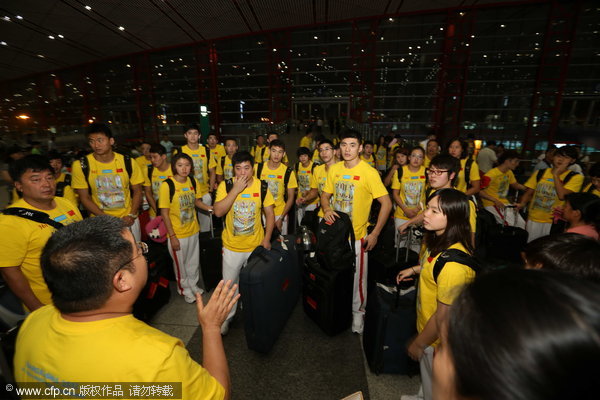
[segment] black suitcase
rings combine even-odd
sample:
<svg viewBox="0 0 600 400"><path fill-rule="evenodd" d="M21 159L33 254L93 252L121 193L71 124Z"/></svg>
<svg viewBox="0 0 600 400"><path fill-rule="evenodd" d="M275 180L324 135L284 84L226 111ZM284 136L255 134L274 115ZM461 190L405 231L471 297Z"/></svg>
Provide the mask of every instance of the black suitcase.
<svg viewBox="0 0 600 400"><path fill-rule="evenodd" d="M316 257L308 257L305 262L305 268L303 274L303 307L305 312L326 334L333 336L349 328L352 322L352 304L354 277L354 268L336 269L327 269L320 265Z"/></svg>
<svg viewBox="0 0 600 400"><path fill-rule="evenodd" d="M285 249L280 241L273 241L271 250L267 250L261 246L257 247L249 257L246 264L241 270L239 288L243 305L243 313L246 341L249 348L261 353L268 353L279 336L296 304L300 294L300 270L297 264L293 259L296 255ZM289 249L294 246L296 242L285 240L284 245Z"/></svg>
<svg viewBox="0 0 600 400"><path fill-rule="evenodd" d="M148 242L148 254L146 255L148 267L148 276L146 285L140 294L133 307L133 313L136 318L146 322L150 321L155 314L165 305L169 302L171 296L171 292L169 288L169 279L173 274L173 267L172 260L169 254L167 245L154 242Z"/></svg>
<svg viewBox="0 0 600 400"><path fill-rule="evenodd" d="M392 239L392 247L381 248L377 251L372 250L369 255L369 270L368 279L369 283L379 283L394 286L398 272L402 269L417 265L419 264L419 254L409 249L418 238L415 234L417 228L410 226L407 233L407 238L406 247L402 248L394 247L394 239ZM392 235L396 235L393 231Z"/></svg>
<svg viewBox="0 0 600 400"><path fill-rule="evenodd" d="M204 288L205 291L208 292L215 288L222 279L222 242L221 237L215 237L212 218L210 219L211 224L209 232L199 232L199 247L200 267L202 279L203 282L199 282L199 286Z"/></svg>
<svg viewBox="0 0 600 400"><path fill-rule="evenodd" d="M382 284L372 283L369 288L369 299L367 303L363 339L363 347L367 361L372 372L376 374L385 373L407 374L411 375L418 372L418 363L409 358L407 351L407 343L416 333L416 308L415 304L416 292L414 286L402 291L398 286L387 286Z"/></svg>

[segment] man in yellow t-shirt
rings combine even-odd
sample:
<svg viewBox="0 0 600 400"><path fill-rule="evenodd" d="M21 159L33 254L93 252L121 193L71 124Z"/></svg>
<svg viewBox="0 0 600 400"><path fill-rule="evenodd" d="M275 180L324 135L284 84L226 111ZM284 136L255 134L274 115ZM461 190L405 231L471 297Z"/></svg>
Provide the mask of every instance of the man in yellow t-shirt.
<svg viewBox="0 0 600 400"><path fill-rule="evenodd" d="M52 168L53 168L56 185L55 197L62 197L68 200L76 207L80 204L77 196L71 185L72 179L71 175L62 171L64 165L62 157L59 153L55 151L48 152L48 159Z"/></svg>
<svg viewBox="0 0 600 400"><path fill-rule="evenodd" d="M555 212L561 212L565 196L570 193L579 191L583 183L583 175L568 170L569 166L577 160L577 150L570 146L563 146L556 151L553 161L553 167L532 174L525 184L527 190L519 202L519 208L524 208L529 202L528 216L526 228L529 234L528 242L540 237L549 235L553 221Z"/></svg>
<svg viewBox="0 0 600 400"><path fill-rule="evenodd" d="M268 183L269 190L273 196L275 204L274 203L275 226L281 234L287 235L288 231L288 220L287 216L293 205L295 200L295 190L298 186L295 172L290 168L283 164L282 160L285 155L285 144L279 140L272 140L269 145L270 158L267 162L254 165L255 177Z"/></svg>
<svg viewBox="0 0 600 400"><path fill-rule="evenodd" d="M342 156L344 161L334 165L329 169L326 182L321 197L321 203L325 220L332 223L338 216L337 211L346 213L351 219L355 235L356 263L352 309L353 313L352 332L362 334L364 323L364 316L367 292L368 258L365 253L371 250L377 242L379 235L389 216L392 206L390 198L377 170L373 168L360 159L360 153L363 148L361 135L358 131L348 130L342 134L340 146ZM372 232L367 235L367 228L369 215L373 199L377 199L381 205L377 222Z"/></svg>
<svg viewBox="0 0 600 400"><path fill-rule="evenodd" d="M144 188L145 195L150 207L150 217L153 218L159 215L158 206L160 184L167 179L172 178L173 174L169 163L167 159L167 152L165 146L158 144L152 144L150 151L150 155L152 166L146 169Z"/></svg>
<svg viewBox="0 0 600 400"><path fill-rule="evenodd" d="M216 170L217 184L225 180L230 179L234 176L232 160L233 156L238 150L238 144L236 138L227 138L225 141L226 156L221 158L217 165Z"/></svg>
<svg viewBox="0 0 600 400"><path fill-rule="evenodd" d="M300 148L303 147L307 148L310 150L314 149L313 148L313 132L314 131L310 130L306 133L306 135L301 138L299 146Z"/></svg>
<svg viewBox="0 0 600 400"><path fill-rule="evenodd" d="M493 168L486 173L483 178L483 184L484 188L479 192L483 205L489 212L493 214L499 224L506 224L524 229L525 227L525 222L518 212L518 208L514 204L512 210L509 211L507 206L512 203L507 198L509 187L519 190L526 191L526 187L517 182L512 171L519 165L519 156L517 152L513 150L507 150L498 159L498 167Z"/></svg>
<svg viewBox="0 0 600 400"><path fill-rule="evenodd" d="M202 202L207 205L212 205L212 201L210 183L215 181L216 166L217 164L208 146L203 146L199 143L200 135L199 127L195 124L190 124L184 128L184 133L187 143L179 149L173 149L173 156L179 151L187 154L192 158L194 175L199 184L198 190L202 195ZM211 216L206 212L198 210L198 218L201 232L207 232L210 228L210 220Z"/></svg>
<svg viewBox="0 0 600 400"><path fill-rule="evenodd" d="M130 311L146 284L148 272L144 255L147 247L135 241L123 220L109 216L102 216L66 226L51 237L42 255L42 268L54 300L54 305L45 306L29 315L21 327L17 340L14 362L15 380L22 383L43 382L54 384L81 382L142 382L146 383L169 382L182 383L177 398L227 399L231 389L228 367L219 327L238 297L232 296L236 286L221 281L205 307L200 293L196 296L198 320L202 328L203 359L206 369L193 361L181 341L145 324L134 317Z"/></svg>
<svg viewBox="0 0 600 400"><path fill-rule="evenodd" d="M0 271L4 280L15 295L21 300L28 310L33 311L46 304L52 304L52 298L45 281L40 266L40 257L43 247L51 236L61 224L66 225L82 219L81 215L75 205L63 198L54 196L56 185L53 170L45 157L38 155L29 155L11 164L9 172L16 188L21 192L23 197L11 205L0 218ZM21 216L11 214L20 208L46 214L50 222L40 222Z"/></svg>
<svg viewBox="0 0 600 400"><path fill-rule="evenodd" d="M376 167L375 162L375 157L373 156L374 146L373 142L369 141L366 141L363 146L363 151L361 154L360 158L364 161L369 165L374 168Z"/></svg>
<svg viewBox="0 0 600 400"><path fill-rule="evenodd" d="M270 250L271 236L275 225L274 208L274 199L267 187L258 179L254 177L253 158L249 152L244 151L233 154L233 160L235 178L221 182L218 187L214 210L217 217L225 216L225 229L222 234L223 248L222 267L223 279L230 280L235 283L239 282L239 274L242 267L255 248L260 245ZM230 323L237 309L234 305L220 330L223 335L228 333ZM264 230L262 224L262 219L263 213L266 221Z"/></svg>
<svg viewBox="0 0 600 400"><path fill-rule="evenodd" d="M334 145L329 139L325 139L320 142L318 149L320 157L323 163L315 167L311 175L310 184L310 191L299 194L296 203L299 207L303 204L311 204L316 201L318 204L326 182L329 169L336 161L334 155ZM323 213L322 209L319 209L318 215L321 219L323 217Z"/></svg>
<svg viewBox="0 0 600 400"><path fill-rule="evenodd" d="M72 166L72 187L76 190L81 202L88 212L96 216L106 214L122 218L129 227L138 241L141 237L141 229L138 214L142 201L142 185L144 181L144 176L138 164L129 158L114 152L112 148L115 142L109 127L100 123L93 123L87 129L88 142L93 152L80 160L76 160Z"/></svg>
<svg viewBox="0 0 600 400"><path fill-rule="evenodd" d="M311 179L317 165L313 163L310 157L311 155L310 149L301 146L297 151L298 162L296 164L295 169L298 185L297 199L306 198L311 188ZM306 211L312 211L316 209L319 200L316 197L309 202L300 202L296 201L297 205L297 223L300 225Z"/></svg>
<svg viewBox="0 0 600 400"><path fill-rule="evenodd" d="M207 140L207 144L211 153L212 158L214 158L218 165L219 161L220 163L220 159L226 155L226 151L224 146L218 142L218 136L214 133L209 133Z"/></svg>
<svg viewBox="0 0 600 400"><path fill-rule="evenodd" d="M270 156L270 144L272 141L279 140L279 135L275 132L270 132L267 136L267 148L264 154L263 155L263 161L261 162L265 163L269 160ZM284 165L289 165L289 160L286 153L284 155L281 161Z"/></svg>
<svg viewBox="0 0 600 400"><path fill-rule="evenodd" d="M265 143L265 139L264 135L260 134L256 136L256 145L251 148L250 152L253 157L255 163L263 162L263 157L265 153L268 148L266 144Z"/></svg>
<svg viewBox="0 0 600 400"><path fill-rule="evenodd" d="M142 171L146 171L149 166L151 165L150 152L151 144L147 142L142 142L139 147L140 151L142 155L138 157L135 158L135 160L138 164L140 168Z"/></svg>
<svg viewBox="0 0 600 400"><path fill-rule="evenodd" d="M440 147L439 142L435 139L431 139L427 141L425 158L424 159L424 164L425 168L428 168L430 164L432 159L436 157L440 152Z"/></svg>

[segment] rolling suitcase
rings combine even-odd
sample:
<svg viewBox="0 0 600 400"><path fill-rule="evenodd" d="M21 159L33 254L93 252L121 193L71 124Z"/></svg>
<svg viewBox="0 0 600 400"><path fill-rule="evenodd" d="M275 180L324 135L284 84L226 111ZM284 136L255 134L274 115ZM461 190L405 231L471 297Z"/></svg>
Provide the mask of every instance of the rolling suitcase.
<svg viewBox="0 0 600 400"><path fill-rule="evenodd" d="M393 286L395 283L396 276L401 269L419 264L418 253L410 249L416 239L415 231L416 227L410 226L407 233L406 247L402 248L394 247L394 241L392 238L392 246L384 249L380 247L379 251L371 252L369 256L369 272L368 277L369 283L375 282ZM396 240L396 245L399 243ZM390 234L395 235L395 233Z"/></svg>
<svg viewBox="0 0 600 400"><path fill-rule="evenodd" d="M345 330L350 328L352 320L352 301L354 277L354 268L336 269L328 269L323 267L314 256L306 259L303 275L303 307L305 312L326 334L333 336Z"/></svg>
<svg viewBox="0 0 600 400"><path fill-rule="evenodd" d="M412 226L408 233L407 246L402 253L397 247L391 265L387 267L386 273L380 273L369 285L363 339L363 348L370 368L375 374L384 373L413 374L418 370L418 363L411 360L406 351L407 343L416 333L416 290L414 281L402 282L399 286L395 282L395 277L400 270L416 265L418 261L418 255L409 249L414 239L414 229ZM403 253L402 259L398 257Z"/></svg>
<svg viewBox="0 0 600 400"><path fill-rule="evenodd" d="M266 250L263 246L258 246L249 257L245 266L241 269L239 288L243 305L243 313L246 341L249 348L261 353L268 353L271 349L279 336L296 304L300 293L300 270L296 262L292 260L296 255L287 250L295 245L294 241L284 240L282 241L273 241L271 250Z"/></svg>
<svg viewBox="0 0 600 400"><path fill-rule="evenodd" d="M210 232L199 232L199 241L200 267L203 283L203 287L206 292L208 292L215 288L222 279L222 242L221 237L215 237L214 230L213 220L211 217L210 222Z"/></svg>
<svg viewBox="0 0 600 400"><path fill-rule="evenodd" d="M162 244L161 243L149 242L147 255L148 273L147 283L136 301L133 308L133 313L136 318L146 322L150 321L155 314L165 305L169 302L171 294L169 287L169 279L173 273L173 264L166 243Z"/></svg>

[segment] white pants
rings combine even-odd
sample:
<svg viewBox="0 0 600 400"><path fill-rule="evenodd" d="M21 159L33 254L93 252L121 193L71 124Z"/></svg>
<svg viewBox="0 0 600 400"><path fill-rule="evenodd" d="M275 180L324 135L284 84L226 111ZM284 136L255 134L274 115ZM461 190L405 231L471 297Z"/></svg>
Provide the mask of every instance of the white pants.
<svg viewBox="0 0 600 400"><path fill-rule="evenodd" d="M504 225L504 220L510 226L516 227L524 229L526 225L524 220L521 216L516 209L506 209L503 211L498 212L498 209L494 206L486 206L485 209L493 214L496 220L499 224Z"/></svg>
<svg viewBox="0 0 600 400"><path fill-rule="evenodd" d="M304 206L300 207L297 207L297 221L296 225L299 226L307 211L312 211L316 209L317 205L316 202L315 204L311 204Z"/></svg>
<svg viewBox="0 0 600 400"><path fill-rule="evenodd" d="M552 223L545 223L535 222L527 219L526 229L529 234L528 239L528 243L540 237L546 236L550 234Z"/></svg>
<svg viewBox="0 0 600 400"><path fill-rule="evenodd" d="M180 250L174 252L169 238L168 243L168 249L173 261L178 293L185 296L192 296L200 290L197 286L200 271L199 258L199 238L197 233L191 236L184 238L178 238L180 245Z"/></svg>
<svg viewBox="0 0 600 400"><path fill-rule="evenodd" d="M222 252L223 253L222 260L222 270L223 280L225 281L231 280L233 284L239 284L239 277L241 269L249 257L252 252L236 252L223 247ZM236 302L227 316L227 320L231 320L235 315L237 307L237 302ZM239 294L239 287L236 291L235 295Z"/></svg>
<svg viewBox="0 0 600 400"><path fill-rule="evenodd" d="M421 386L419 392L418 397L427 400L432 400L432 367L433 363L434 349L432 346L429 346L424 349L423 355L419 361L420 366L421 380Z"/></svg>
<svg viewBox="0 0 600 400"><path fill-rule="evenodd" d="M364 314L367 300L367 286L368 264L368 256L363 247L364 239L355 240L356 264L354 278L352 310L354 314Z"/></svg>
<svg viewBox="0 0 600 400"><path fill-rule="evenodd" d="M210 231L210 227L212 222L210 219L213 217L209 213L203 210L198 210L198 219L200 227L200 232L206 232ZM204 204L208 205L212 205L212 199L209 193L203 195L201 200Z"/></svg>
<svg viewBox="0 0 600 400"><path fill-rule="evenodd" d="M135 218L134 222L129 228L133 236L135 241L137 242L141 241L141 230L139 218Z"/></svg>

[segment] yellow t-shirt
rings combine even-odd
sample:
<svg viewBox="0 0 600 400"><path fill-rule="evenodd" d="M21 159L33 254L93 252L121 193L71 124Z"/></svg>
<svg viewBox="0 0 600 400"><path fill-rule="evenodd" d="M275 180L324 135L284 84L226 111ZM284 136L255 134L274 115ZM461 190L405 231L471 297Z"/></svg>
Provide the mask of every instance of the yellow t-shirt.
<svg viewBox="0 0 600 400"><path fill-rule="evenodd" d="M421 166L417 172L412 172L408 166L402 166L402 177L400 182L398 178L398 171L395 171L392 180L391 188L399 191L399 196L403 204L411 208L421 205L423 209L425 205L425 192L426 184L425 167ZM409 219L404 212L401 207L397 206L394 215L395 218L404 219Z"/></svg>
<svg viewBox="0 0 600 400"><path fill-rule="evenodd" d="M211 168L216 168L216 161L213 156L211 156L210 152L206 146L200 146L195 150L190 149L187 145L181 146L181 151L189 155L193 159L194 175L199 184L197 191L203 195L209 192L208 186L210 181L209 170Z"/></svg>
<svg viewBox="0 0 600 400"><path fill-rule="evenodd" d="M355 234L357 240L365 237L367 230L368 218L373 200L389 194L382 182L378 172L365 162L361 160L356 166L350 169L346 168L343 161L335 164L329 168L326 182L323 191L327 193L331 193L330 204L333 210L347 213L351 218Z"/></svg>
<svg viewBox="0 0 600 400"><path fill-rule="evenodd" d="M251 154L254 158L255 163L258 163L263 162L263 148L265 154L268 149L266 145L260 146L256 145L252 147L250 152Z"/></svg>
<svg viewBox="0 0 600 400"><path fill-rule="evenodd" d="M63 189L63 193L60 197L64 198L68 200L76 207L78 207L79 203L79 199L72 187L71 185L65 185ZM68 174L62 173L61 172L60 176L56 180L56 184L62 183L66 181L65 180Z"/></svg>
<svg viewBox="0 0 600 400"><path fill-rule="evenodd" d="M320 164L321 162L322 164L322 159L320 158L320 154L318 149L315 149L313 153L312 160L312 161Z"/></svg>
<svg viewBox="0 0 600 400"><path fill-rule="evenodd" d="M215 148L214 149L210 149L211 155L211 156L215 161L218 165L220 163L220 159L225 156L226 156L226 152L224 146L220 144L216 144Z"/></svg>
<svg viewBox="0 0 600 400"><path fill-rule="evenodd" d="M312 161L310 161L308 167L303 167L301 163L299 163L298 168L297 176L298 190L300 193L304 193L310 191L311 187L311 181L313 173L313 164L314 165ZM307 205L316 204L318 203L318 199L315 199L309 203L306 203ZM314 169L316 169L315 165Z"/></svg>
<svg viewBox="0 0 600 400"><path fill-rule="evenodd" d="M89 176L87 182L82 171L80 161L76 160L72 165L72 187L75 189L87 189L91 186L91 197L93 201L101 210L107 214L121 218L132 212L136 214L137 210L131 210L131 185L144 184L144 176L137 162L131 162L132 172L131 179L129 176L126 169L124 156L114 152L114 157L112 161L108 163L103 163L96 160L92 154L88 154L87 157L89 168Z"/></svg>
<svg viewBox="0 0 600 400"><path fill-rule="evenodd" d="M426 156L428 155L425 155L424 160L423 166L426 168L428 168L431 162L431 159Z"/></svg>
<svg viewBox="0 0 600 400"><path fill-rule="evenodd" d="M430 253L427 248L423 253L421 261L422 270L419 276L417 302L417 328L418 332L422 332L426 324L436 311L438 301L447 305L452 305L454 301L464 286L474 280L476 275L474 270L467 266L456 262L447 262L439 274L436 283L433 277L433 268L437 259L441 253L434 257L430 257ZM460 243L456 243L449 247L451 249L458 249L466 252L466 249ZM434 347L438 342L436 340Z"/></svg>
<svg viewBox="0 0 600 400"><path fill-rule="evenodd" d="M266 162L264 162L260 177L257 176L257 170L258 164L254 164L254 177L267 182L268 184L269 190L273 196L275 205L274 210L275 216L282 215L285 207L285 203L284 194L286 189L284 186L284 179L285 173L288 167L281 163L278 168L274 170L271 170ZM287 189L296 189L298 186L295 172L291 171Z"/></svg>
<svg viewBox="0 0 600 400"><path fill-rule="evenodd" d="M559 200L555 188L552 171L550 168L545 170L540 180L537 182L537 172L533 173L524 186L535 190L529 205L529 212L528 219L540 223L551 223L553 216L553 208L564 205L564 201ZM570 179L564 187L569 191L578 192L583 183L584 175L578 174ZM559 177L563 181L571 171L567 170Z"/></svg>
<svg viewBox="0 0 600 400"><path fill-rule="evenodd" d="M320 201L320 197L323 191L326 182L328 171L326 163L321 165L316 166L311 177L310 186L312 190L314 188L318 190L318 194L317 203L321 202ZM318 215L319 217L323 217L323 212L322 208L319 208Z"/></svg>
<svg viewBox="0 0 600 400"><path fill-rule="evenodd" d="M500 200L504 204L508 204L510 203L507 197L510 185L517 182L512 171L508 169L507 173L503 173L496 167L487 172L484 176L484 180L490 180L488 186L484 189L486 193ZM493 202L481 197L482 202L484 207L494 206Z"/></svg>
<svg viewBox="0 0 600 400"><path fill-rule="evenodd" d="M600 191L598 189L594 188L591 192L593 194L599 197L600 197ZM587 185L583 191L584 192L589 192L592 185L592 183L591 183Z"/></svg>
<svg viewBox="0 0 600 400"><path fill-rule="evenodd" d="M311 148L313 139L311 137L307 136L303 136L300 141L300 143L299 147L305 147L309 149L310 150Z"/></svg>
<svg viewBox="0 0 600 400"><path fill-rule="evenodd" d="M151 162L151 161L146 158L144 155L135 158L135 160L138 164L142 172L143 171L147 171L148 167L153 164Z"/></svg>
<svg viewBox="0 0 600 400"><path fill-rule="evenodd" d="M152 175L150 180L146 172L144 186L151 187L152 192L154 200L156 201L158 206L160 187L161 183L165 180L173 177L173 176L170 164L165 171L161 171L157 168L152 168ZM150 217L156 217L154 210L150 209Z"/></svg>
<svg viewBox="0 0 600 400"><path fill-rule="evenodd" d="M265 163L269 160L270 154L270 150L267 146L267 148L265 151L263 158L263 162ZM287 165L289 164L289 160L287 154L285 154L281 162Z"/></svg>
<svg viewBox="0 0 600 400"><path fill-rule="evenodd" d="M22 272L36 297L44 304L52 304L51 296L42 274L40 263L40 259L43 248L50 237L56 231L52 226L35 222L21 217L5 215L0 215L0 267L11 267L20 266ZM52 219L65 225L82 220L79 210L69 201L60 197L54 197L56 207L52 210L40 210L30 205L23 198L17 201L8 208L21 207L44 212Z"/></svg>
<svg viewBox="0 0 600 400"><path fill-rule="evenodd" d="M220 175L223 176L223 179L230 179L234 176L233 165L232 161L229 156L225 155L225 159L221 158L218 163L217 161L216 171L216 175ZM224 162L222 161L225 160Z"/></svg>
<svg viewBox="0 0 600 400"><path fill-rule="evenodd" d="M362 155L359 157L369 165L374 168L375 168L375 159L373 155L372 155L368 158L367 158L363 155Z"/></svg>
<svg viewBox="0 0 600 400"><path fill-rule="evenodd" d="M267 191L264 202L261 207L261 183L258 179L254 178L252 184L239 194L236 198L231 208L227 213L225 219L225 229L222 235L223 246L231 251L242 252L251 252L261 243L264 238L264 231L261 220L262 216L262 207L274 206L274 200L270 191ZM223 200L227 195L226 186L226 182L221 182L217 188L216 202Z"/></svg>
<svg viewBox="0 0 600 400"><path fill-rule="evenodd" d="M169 185L165 182L160 183L159 196L159 208L169 208L169 216L174 232L178 238L185 238L193 235L199 232L199 224L196 216L195 203L196 199L202 198L202 194L199 191L195 192L192 184L190 178L185 183L181 183L173 179L175 190L172 201L170 198ZM198 187L198 183L196 180L196 187Z"/></svg>
<svg viewBox="0 0 600 400"><path fill-rule="evenodd" d="M373 153L375 157L375 167L379 170L385 170L386 168L386 164L387 160L386 158L387 154L385 146L379 146L375 145L374 153Z"/></svg>
<svg viewBox="0 0 600 400"><path fill-rule="evenodd" d="M76 322L65 320L54 306L45 306L32 313L24 322L19 332L14 363L15 367L15 379L19 382L147 382L182 382L182 399L224 399L225 393L223 386L203 368L191 358L183 343L178 339L149 326L130 315L88 322Z"/></svg>
<svg viewBox="0 0 600 400"><path fill-rule="evenodd" d="M467 158L459 160L461 167L459 171L455 188L461 192L466 193L467 189L467 184L465 178L465 170L466 166ZM471 165L470 174L469 173L470 178L470 182L477 181L481 179L478 165L474 160Z"/></svg>
<svg viewBox="0 0 600 400"><path fill-rule="evenodd" d="M395 144L388 148L387 157L387 167L390 169L394 161L394 150L400 146L398 145L400 144L396 143Z"/></svg>

